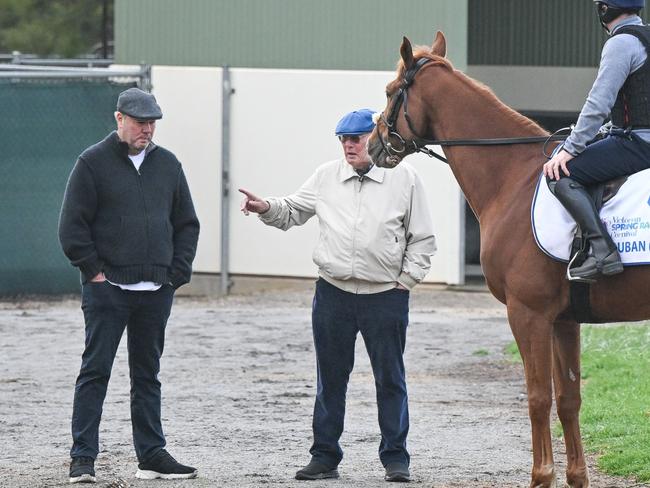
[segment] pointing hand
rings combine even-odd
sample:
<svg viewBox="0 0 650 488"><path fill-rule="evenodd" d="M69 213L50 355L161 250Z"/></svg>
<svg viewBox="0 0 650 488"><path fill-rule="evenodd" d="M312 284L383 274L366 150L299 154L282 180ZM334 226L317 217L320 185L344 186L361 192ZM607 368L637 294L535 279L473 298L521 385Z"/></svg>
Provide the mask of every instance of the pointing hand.
<svg viewBox="0 0 650 488"><path fill-rule="evenodd" d="M242 188L238 190L245 195L241 205L241 210L245 215L249 215L249 212L253 212L259 214L267 212L270 208L270 204L265 200Z"/></svg>

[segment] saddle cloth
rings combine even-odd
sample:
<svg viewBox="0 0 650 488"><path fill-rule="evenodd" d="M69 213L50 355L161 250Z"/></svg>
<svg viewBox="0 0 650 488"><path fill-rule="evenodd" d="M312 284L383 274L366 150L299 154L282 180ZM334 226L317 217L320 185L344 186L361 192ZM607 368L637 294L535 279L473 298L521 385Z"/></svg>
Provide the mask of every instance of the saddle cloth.
<svg viewBox="0 0 650 488"><path fill-rule="evenodd" d="M619 190L617 194L604 204L600 212L600 217L617 246L624 265L635 265L650 264L650 168L638 173L631 175ZM534 236L537 244L544 253L558 261L569 262L571 246L577 226L574 220L550 191L543 173L538 181L532 204L531 215Z"/></svg>

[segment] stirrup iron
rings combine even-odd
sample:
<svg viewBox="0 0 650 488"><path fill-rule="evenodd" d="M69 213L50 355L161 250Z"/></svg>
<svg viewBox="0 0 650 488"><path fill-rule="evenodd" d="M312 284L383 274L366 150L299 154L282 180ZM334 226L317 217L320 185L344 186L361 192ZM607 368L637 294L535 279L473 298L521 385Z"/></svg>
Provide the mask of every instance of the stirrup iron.
<svg viewBox="0 0 650 488"><path fill-rule="evenodd" d="M582 259L581 254L584 252L580 250L574 254L567 266L566 276L569 281L580 283L588 283L590 284L596 282L596 278L588 278L573 276L571 273L571 269L573 266L576 259Z"/></svg>

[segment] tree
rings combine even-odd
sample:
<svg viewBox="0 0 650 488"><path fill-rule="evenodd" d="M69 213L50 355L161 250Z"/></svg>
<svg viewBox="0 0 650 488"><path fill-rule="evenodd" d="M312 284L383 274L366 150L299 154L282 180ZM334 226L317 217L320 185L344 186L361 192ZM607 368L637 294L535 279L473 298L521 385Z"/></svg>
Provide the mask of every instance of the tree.
<svg viewBox="0 0 650 488"><path fill-rule="evenodd" d="M73 57L92 53L104 44L113 40L113 0L0 0L0 53L9 53L17 51L45 56ZM102 55L101 51L97 54Z"/></svg>

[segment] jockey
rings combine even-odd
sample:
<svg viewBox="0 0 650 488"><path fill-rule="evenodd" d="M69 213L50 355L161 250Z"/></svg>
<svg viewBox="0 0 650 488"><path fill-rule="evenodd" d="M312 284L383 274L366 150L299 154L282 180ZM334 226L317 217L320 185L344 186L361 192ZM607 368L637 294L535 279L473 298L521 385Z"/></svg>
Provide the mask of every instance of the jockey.
<svg viewBox="0 0 650 488"><path fill-rule="evenodd" d="M577 123L561 149L543 167L550 189L579 225L585 238L589 239L591 248L588 258L580 267L570 269L573 278L592 279L599 274L610 275L622 272L623 268L617 248L600 219L592 199L585 187L650 168L650 64L647 60L650 49L650 26L644 25L638 14L646 0L601 0L595 2L600 21L610 37L603 46L598 74L579 116ZM612 127L605 138L589 145L608 116L611 116Z"/></svg>

